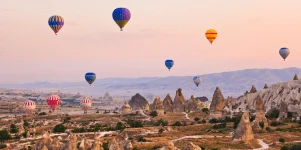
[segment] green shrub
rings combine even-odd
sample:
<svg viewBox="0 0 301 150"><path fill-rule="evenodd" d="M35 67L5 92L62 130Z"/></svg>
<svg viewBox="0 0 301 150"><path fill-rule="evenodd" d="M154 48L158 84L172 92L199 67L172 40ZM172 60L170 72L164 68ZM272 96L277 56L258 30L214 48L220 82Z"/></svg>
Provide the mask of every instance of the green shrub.
<svg viewBox="0 0 301 150"><path fill-rule="evenodd" d="M284 123L276 121L272 121L270 125L273 126L277 126L286 125Z"/></svg>
<svg viewBox="0 0 301 150"><path fill-rule="evenodd" d="M28 121L24 120L24 124L22 124L26 127L30 126L29 125Z"/></svg>
<svg viewBox="0 0 301 150"><path fill-rule="evenodd" d="M201 146L198 146L202 149L200 150L205 150L205 148Z"/></svg>
<svg viewBox="0 0 301 150"><path fill-rule="evenodd" d="M157 111L152 111L150 114L150 116L154 117L153 118L157 116L158 116L158 115Z"/></svg>
<svg viewBox="0 0 301 150"><path fill-rule="evenodd" d="M19 131L15 124L11 124L10 129L10 133L17 133Z"/></svg>
<svg viewBox="0 0 301 150"><path fill-rule="evenodd" d="M176 121L172 126L181 126L182 125L180 121Z"/></svg>
<svg viewBox="0 0 301 150"><path fill-rule="evenodd" d="M102 146L104 150L109 150L109 143L108 142L104 142Z"/></svg>
<svg viewBox="0 0 301 150"><path fill-rule="evenodd" d="M160 148L162 148L162 146L157 146L157 145L153 147L152 150L156 150Z"/></svg>
<svg viewBox="0 0 301 150"><path fill-rule="evenodd" d="M260 127L263 129L264 129L264 122L259 122Z"/></svg>
<svg viewBox="0 0 301 150"><path fill-rule="evenodd" d="M163 127L162 129L161 127L158 132L160 134L162 134L164 131Z"/></svg>
<svg viewBox="0 0 301 150"><path fill-rule="evenodd" d="M194 121L198 122L200 120L197 116L196 118L195 116Z"/></svg>
<svg viewBox="0 0 301 150"><path fill-rule="evenodd" d="M279 138L279 142L284 143L285 143L285 139L283 138Z"/></svg>
<svg viewBox="0 0 301 150"><path fill-rule="evenodd" d="M44 112L42 112L37 115L43 116L44 115L48 115Z"/></svg>
<svg viewBox="0 0 301 150"><path fill-rule="evenodd" d="M236 129L241 119L242 115L237 116L239 117L235 117L234 126L233 125L234 129Z"/></svg>
<svg viewBox="0 0 301 150"><path fill-rule="evenodd" d="M209 109L207 108L203 108L202 111L203 112L207 114L209 111Z"/></svg>
<svg viewBox="0 0 301 150"><path fill-rule="evenodd" d="M65 132L66 129L64 125L63 124L59 124L54 127L53 132L57 133L61 133Z"/></svg>
<svg viewBox="0 0 301 150"><path fill-rule="evenodd" d="M166 120L165 122L161 117L161 119L155 122L154 125L157 126L164 126L162 127L167 126L168 126L168 121Z"/></svg>
<svg viewBox="0 0 301 150"><path fill-rule="evenodd" d="M129 124L131 128L138 128L143 127L143 125L141 121L135 120L128 120L127 122L128 126Z"/></svg>
<svg viewBox="0 0 301 150"><path fill-rule="evenodd" d="M133 150L140 150L136 147L134 147Z"/></svg>
<svg viewBox="0 0 301 150"><path fill-rule="evenodd" d="M213 129L221 129L226 127L226 123L217 123L219 124L215 124L213 127Z"/></svg>
<svg viewBox="0 0 301 150"><path fill-rule="evenodd" d="M0 141L3 141L11 139L11 136L7 130L1 130L0 133Z"/></svg>
<svg viewBox="0 0 301 150"><path fill-rule="evenodd" d="M202 124L206 124L206 120L204 118L201 122Z"/></svg>
<svg viewBox="0 0 301 150"><path fill-rule="evenodd" d="M0 149L3 149L7 147L7 145L3 143L0 143Z"/></svg>
<svg viewBox="0 0 301 150"><path fill-rule="evenodd" d="M280 111L274 108L268 113L267 118L270 119L275 119L279 117Z"/></svg>
<svg viewBox="0 0 301 150"><path fill-rule="evenodd" d="M139 142L147 142L146 138L145 140L144 137L138 137L137 140Z"/></svg>
<svg viewBox="0 0 301 150"><path fill-rule="evenodd" d="M218 123L218 119L214 118L213 118L209 120L209 123L214 124L214 123Z"/></svg>
<svg viewBox="0 0 301 150"><path fill-rule="evenodd" d="M126 127L123 123L119 122L117 123L115 128L117 129L115 130L122 130L126 128Z"/></svg>

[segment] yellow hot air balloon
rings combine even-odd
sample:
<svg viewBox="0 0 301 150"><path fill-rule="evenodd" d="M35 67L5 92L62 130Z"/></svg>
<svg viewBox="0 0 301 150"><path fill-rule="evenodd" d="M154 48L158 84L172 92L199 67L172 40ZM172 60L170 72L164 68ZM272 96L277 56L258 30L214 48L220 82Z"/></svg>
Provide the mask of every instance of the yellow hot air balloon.
<svg viewBox="0 0 301 150"><path fill-rule="evenodd" d="M205 35L209 42L212 44L215 39L216 39L217 35L217 31L214 29L210 29L206 31Z"/></svg>

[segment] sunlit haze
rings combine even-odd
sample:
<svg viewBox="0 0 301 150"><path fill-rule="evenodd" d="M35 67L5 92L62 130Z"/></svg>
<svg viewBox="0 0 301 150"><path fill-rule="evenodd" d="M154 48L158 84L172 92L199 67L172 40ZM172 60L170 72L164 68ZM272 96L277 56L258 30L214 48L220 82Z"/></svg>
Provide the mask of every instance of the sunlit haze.
<svg viewBox="0 0 301 150"><path fill-rule="evenodd" d="M209 1L195 0L184 1L180 0L91 0L87 1L79 0L53 0L49 1L39 0L1 0L0 9L0 83L17 82L56 81L84 81L85 72L93 71L97 74L97 78L129 77L179 76L194 75L253 68L277 68L300 67L301 63L301 16L300 12L301 0L232 0L228 1L222 0ZM132 15L131 19L122 33L112 18L112 11L118 7L126 7L130 10ZM60 15L65 19L65 24L56 37L48 25L48 18L53 15ZM219 34L211 46L205 36L206 29L215 28ZM285 62L280 56L279 51L280 47L288 47L291 53ZM170 72L164 65L165 59L173 59L175 63Z"/></svg>

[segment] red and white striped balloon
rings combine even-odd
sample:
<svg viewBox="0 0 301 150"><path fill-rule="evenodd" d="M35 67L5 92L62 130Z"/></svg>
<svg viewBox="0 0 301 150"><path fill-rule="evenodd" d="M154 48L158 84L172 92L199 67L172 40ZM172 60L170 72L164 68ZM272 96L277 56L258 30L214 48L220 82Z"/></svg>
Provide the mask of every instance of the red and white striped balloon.
<svg viewBox="0 0 301 150"><path fill-rule="evenodd" d="M90 108L92 107L92 101L90 99L86 98L84 99L82 99L80 104L82 109L86 111Z"/></svg>
<svg viewBox="0 0 301 150"><path fill-rule="evenodd" d="M60 104L61 99L60 98L58 95L53 95L49 97L48 97L46 101L50 109L52 109L54 111Z"/></svg>
<svg viewBox="0 0 301 150"><path fill-rule="evenodd" d="M30 100L26 100L23 104L23 107L26 113L28 114L32 114L32 113L36 107L36 106L35 102L34 102Z"/></svg>

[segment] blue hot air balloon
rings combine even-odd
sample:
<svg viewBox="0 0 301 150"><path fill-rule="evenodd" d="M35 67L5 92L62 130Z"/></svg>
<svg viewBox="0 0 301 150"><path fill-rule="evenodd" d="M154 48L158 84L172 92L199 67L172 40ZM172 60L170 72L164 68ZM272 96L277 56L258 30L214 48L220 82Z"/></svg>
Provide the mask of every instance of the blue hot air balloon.
<svg viewBox="0 0 301 150"><path fill-rule="evenodd" d="M285 60L288 56L290 54L290 50L288 49L289 48L283 47L279 50L279 53L284 60L285 62Z"/></svg>
<svg viewBox="0 0 301 150"><path fill-rule="evenodd" d="M85 74L85 78L86 80L90 85L91 87L91 84L95 81L96 77L96 74L92 72L89 72Z"/></svg>
<svg viewBox="0 0 301 150"><path fill-rule="evenodd" d="M48 23L50 27L54 32L56 34L57 36L57 34L64 25L64 20L61 16L55 15L53 16L52 16L48 19Z"/></svg>
<svg viewBox="0 0 301 150"><path fill-rule="evenodd" d="M113 18L116 23L120 28L121 32L126 24L127 24L131 17L131 15L130 11L126 8L117 8L113 11L112 16Z"/></svg>
<svg viewBox="0 0 301 150"><path fill-rule="evenodd" d="M165 62L165 66L170 70L173 66L174 65L174 61L172 60L166 60Z"/></svg>
<svg viewBox="0 0 301 150"><path fill-rule="evenodd" d="M196 75L193 79L194 82L197 86L198 88L198 86L202 81L201 77L197 76Z"/></svg>

